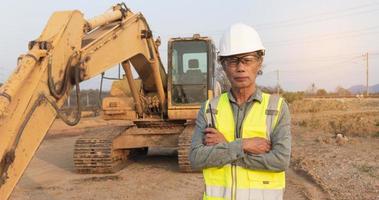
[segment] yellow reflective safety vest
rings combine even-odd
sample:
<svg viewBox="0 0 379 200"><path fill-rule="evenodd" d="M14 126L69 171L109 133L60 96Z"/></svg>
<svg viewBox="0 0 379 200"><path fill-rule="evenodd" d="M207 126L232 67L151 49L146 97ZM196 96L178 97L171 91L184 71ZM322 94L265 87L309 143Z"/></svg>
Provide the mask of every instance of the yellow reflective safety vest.
<svg viewBox="0 0 379 200"><path fill-rule="evenodd" d="M219 168L215 167L203 169L203 174L206 187L203 197L204 200L277 200L283 199L283 193L285 186L285 172L276 172L264 170L253 170L241 167L232 163ZM253 104L250 110L246 114L241 129L241 138L261 137L270 140L270 135L277 122L283 99L276 95L271 95L266 93L262 93L262 101ZM207 102L205 108L205 117L209 125L213 121L216 129L223 134L228 142L234 141L236 137L235 131L236 125L234 121L233 112L227 93L224 93L219 96Z"/></svg>

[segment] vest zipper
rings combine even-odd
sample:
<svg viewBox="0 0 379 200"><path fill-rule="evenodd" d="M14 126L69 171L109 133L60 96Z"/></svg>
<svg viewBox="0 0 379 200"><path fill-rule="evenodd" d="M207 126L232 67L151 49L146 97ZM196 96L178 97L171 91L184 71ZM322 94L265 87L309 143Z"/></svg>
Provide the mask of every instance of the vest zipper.
<svg viewBox="0 0 379 200"><path fill-rule="evenodd" d="M232 198L230 199L235 200L236 200L237 184L237 167L235 162L233 163L232 164ZM237 113L237 118L235 126L235 140L242 137L241 131L242 123L241 126L239 128L238 126L239 122L239 118L240 106L238 106ZM243 123L244 120L245 116L244 116L242 120ZM245 103L245 107L246 109L246 105ZM244 113L245 114L245 110Z"/></svg>
<svg viewBox="0 0 379 200"><path fill-rule="evenodd" d="M237 183L237 179L236 170L237 172L236 165L234 164L232 164L232 180L233 178L232 183L232 198L230 199L235 200L236 200L236 193Z"/></svg>
<svg viewBox="0 0 379 200"><path fill-rule="evenodd" d="M241 126L237 127L239 123L239 116L240 108L238 105L237 114L237 120L235 126L236 124L235 131L236 131L235 135L235 139L242 138L242 134L244 134L241 132L245 118L246 111L247 107L247 103L245 103L244 108L245 106L244 110L243 117L242 121ZM232 198L230 199L235 200L236 200L237 184L237 168L236 163L232 163Z"/></svg>

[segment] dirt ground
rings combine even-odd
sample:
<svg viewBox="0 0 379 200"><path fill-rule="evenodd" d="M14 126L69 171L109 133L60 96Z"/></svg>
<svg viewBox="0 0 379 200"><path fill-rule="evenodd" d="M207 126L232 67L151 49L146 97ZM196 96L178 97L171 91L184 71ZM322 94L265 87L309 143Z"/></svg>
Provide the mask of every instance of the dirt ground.
<svg viewBox="0 0 379 200"><path fill-rule="evenodd" d="M321 200L325 199L350 200L379 200L379 100L372 99L364 100L337 99L332 100L308 99L291 104L293 145L291 166L287 173L287 186L285 194L285 200L299 200L308 199ZM47 136L16 187L10 199L15 200L36 199L40 200L69 199L86 199L90 200L111 199L200 199L204 188L203 181L201 173L180 173L177 164L176 149L150 149L148 155L139 157L129 161L126 168L114 174L92 175L78 174L74 172L72 157L75 140L82 134L90 134L96 132L98 127L109 126L116 124L129 124L122 121L110 122L104 121L99 118L84 118L78 126L73 128L67 127L59 119L54 123Z"/></svg>
<svg viewBox="0 0 379 200"><path fill-rule="evenodd" d="M323 190L330 199L349 200L358 200L362 199L379 200L379 100L377 99L312 99L294 103L291 108L293 115L293 125L292 129L293 135L292 168L305 174Z"/></svg>

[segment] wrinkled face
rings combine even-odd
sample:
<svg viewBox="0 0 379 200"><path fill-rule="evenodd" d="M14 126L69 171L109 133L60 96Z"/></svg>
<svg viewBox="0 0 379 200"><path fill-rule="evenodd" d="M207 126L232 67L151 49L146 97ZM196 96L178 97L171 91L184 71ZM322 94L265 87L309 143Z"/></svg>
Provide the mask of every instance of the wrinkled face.
<svg viewBox="0 0 379 200"><path fill-rule="evenodd" d="M254 52L250 53L225 57L220 59L220 61L227 76L233 88L245 88L250 86L255 85L255 81L259 70L260 70L263 59L263 57L258 55L258 54Z"/></svg>

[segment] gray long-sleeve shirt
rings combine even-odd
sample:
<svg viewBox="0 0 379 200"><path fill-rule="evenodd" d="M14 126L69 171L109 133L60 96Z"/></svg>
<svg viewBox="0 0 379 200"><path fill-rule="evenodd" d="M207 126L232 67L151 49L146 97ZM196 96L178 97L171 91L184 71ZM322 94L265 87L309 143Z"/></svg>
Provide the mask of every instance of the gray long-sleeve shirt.
<svg viewBox="0 0 379 200"><path fill-rule="evenodd" d="M287 103L284 100L279 115L278 122L271 135L272 148L270 152L258 155L254 154L245 153L242 148L242 139L240 138L228 143L221 143L211 146L207 146L203 144L205 134L204 131L207 125L204 113L205 105L204 103L200 110L197 117L195 131L192 137L192 142L190 154L190 160L191 164L194 169L201 169L211 167L221 167L227 164L234 163L239 166L246 168L257 170L284 171L289 167L291 148L290 115ZM262 102L262 92L258 88L256 91L243 105L239 106L230 91L228 93L228 97L232 106L235 124L236 124L235 131L237 136L241 136L240 132L243 121L247 113L252 109L254 109L253 104Z"/></svg>

